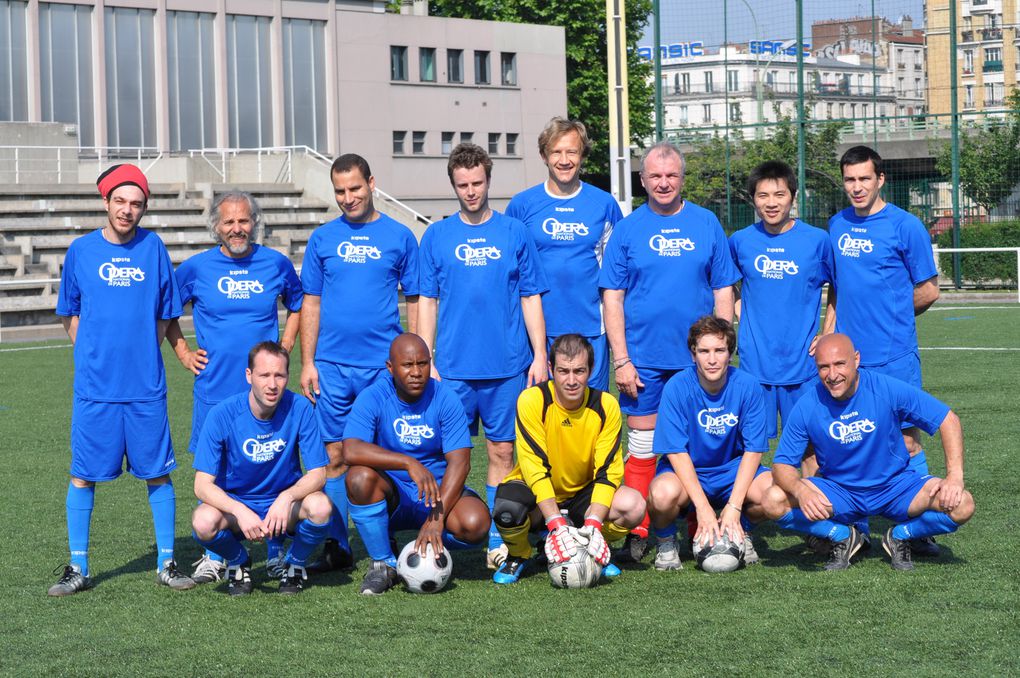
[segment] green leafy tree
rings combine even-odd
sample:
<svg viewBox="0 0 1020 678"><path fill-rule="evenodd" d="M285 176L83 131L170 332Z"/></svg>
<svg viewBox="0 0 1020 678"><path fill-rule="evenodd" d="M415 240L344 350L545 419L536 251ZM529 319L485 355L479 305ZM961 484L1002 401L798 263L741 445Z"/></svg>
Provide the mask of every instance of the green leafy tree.
<svg viewBox="0 0 1020 678"><path fill-rule="evenodd" d="M1020 180L1020 90L1014 90L1008 97L1009 110L1003 123L983 129L973 127L960 137L960 187L964 194L986 210L991 211L1013 192ZM952 146L946 141L937 147L937 168L946 177L952 176Z"/></svg>
<svg viewBox="0 0 1020 678"><path fill-rule="evenodd" d="M532 24L564 26L565 34L568 116L586 123L593 142L592 153L586 166L587 171L594 173L608 173L609 149L609 123L605 0L430 0L430 13L437 16L492 20ZM649 76L651 72L650 64L638 58L636 46L651 13L651 0L632 0L627 4L626 27L628 58L629 112L631 143L640 144L653 133L653 96Z"/></svg>

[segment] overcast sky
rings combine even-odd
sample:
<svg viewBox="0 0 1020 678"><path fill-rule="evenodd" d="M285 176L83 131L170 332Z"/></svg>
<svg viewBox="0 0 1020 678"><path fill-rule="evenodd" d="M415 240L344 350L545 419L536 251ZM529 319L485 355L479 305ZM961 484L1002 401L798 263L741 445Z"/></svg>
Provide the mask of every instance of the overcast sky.
<svg viewBox="0 0 1020 678"><path fill-rule="evenodd" d="M759 39L768 40L782 40L794 38L796 34L795 0L725 0L728 4L729 27L727 36L732 43ZM660 0L661 12L661 35L663 44L701 40L707 46L717 46L723 42L723 0ZM821 20L847 18L854 16L871 16L872 0L852 0L845 2L826 0L804 0L805 13L803 27L805 36L810 37L812 23ZM897 23L902 14L912 16L916 28L924 27L923 0L874 0L875 13ZM652 23L650 18L646 34L640 45L652 45Z"/></svg>

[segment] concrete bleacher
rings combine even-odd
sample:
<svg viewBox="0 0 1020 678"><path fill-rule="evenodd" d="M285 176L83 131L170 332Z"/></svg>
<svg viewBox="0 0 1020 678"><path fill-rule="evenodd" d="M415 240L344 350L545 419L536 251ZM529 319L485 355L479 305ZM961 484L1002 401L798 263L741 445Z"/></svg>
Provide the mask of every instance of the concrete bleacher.
<svg viewBox="0 0 1020 678"><path fill-rule="evenodd" d="M93 184L17 184L0 187L0 329L55 323L57 282L67 249L74 239L106 224L106 214ZM298 266L310 235L315 228L336 216L336 207L307 196L292 184L205 185L201 190L189 189L182 184L153 184L147 212L140 225L157 233L165 243L175 265L214 245L204 216L214 195L229 189L246 190L257 198L263 211L263 244L285 254Z"/></svg>

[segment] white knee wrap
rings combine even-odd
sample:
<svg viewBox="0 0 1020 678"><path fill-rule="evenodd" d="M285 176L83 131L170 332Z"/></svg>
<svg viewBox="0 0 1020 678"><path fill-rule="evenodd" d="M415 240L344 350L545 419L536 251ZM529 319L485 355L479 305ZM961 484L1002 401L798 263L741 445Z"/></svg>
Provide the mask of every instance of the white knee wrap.
<svg viewBox="0 0 1020 678"><path fill-rule="evenodd" d="M628 455L637 458L651 458L655 456L652 450L653 448L654 429L644 430L628 427Z"/></svg>

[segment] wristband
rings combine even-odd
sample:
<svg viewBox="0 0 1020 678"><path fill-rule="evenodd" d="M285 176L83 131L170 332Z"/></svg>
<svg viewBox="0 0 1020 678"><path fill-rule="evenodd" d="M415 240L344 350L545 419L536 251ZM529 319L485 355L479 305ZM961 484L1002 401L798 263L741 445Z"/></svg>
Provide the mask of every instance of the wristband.
<svg viewBox="0 0 1020 678"><path fill-rule="evenodd" d="M559 528L567 525L567 521L565 517L561 515L558 515L551 518L547 519L546 524L547 529L551 531L555 530Z"/></svg>
<svg viewBox="0 0 1020 678"><path fill-rule="evenodd" d="M630 358L626 356L618 359L614 359L613 364L614 364L614 368L618 368L623 366L631 362Z"/></svg>
<svg viewBox="0 0 1020 678"><path fill-rule="evenodd" d="M584 527L591 526L597 530L601 530L603 523L597 518L593 516L587 516L584 522Z"/></svg>

